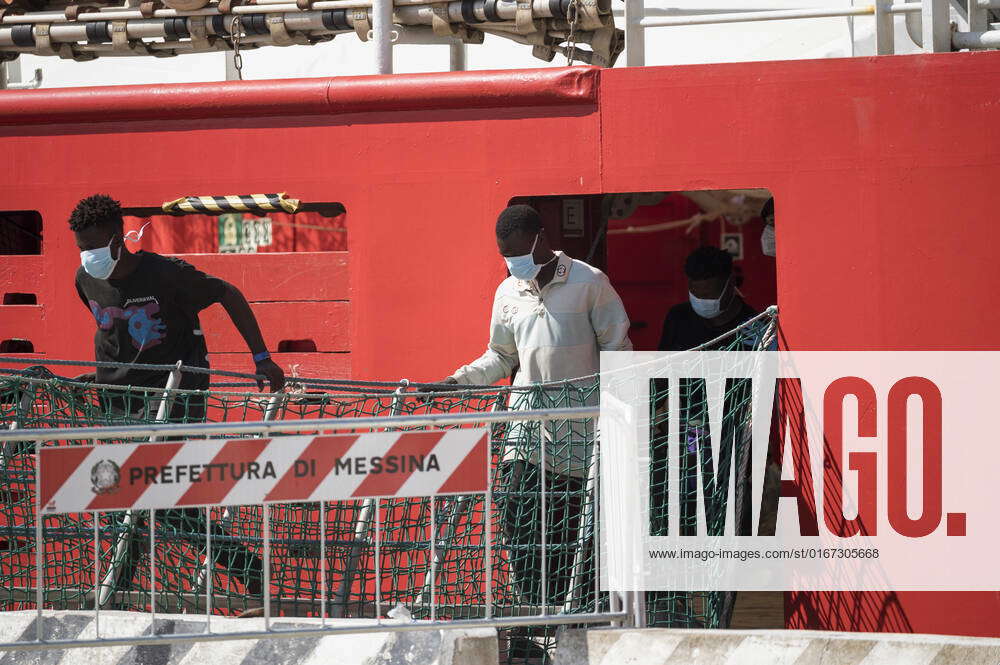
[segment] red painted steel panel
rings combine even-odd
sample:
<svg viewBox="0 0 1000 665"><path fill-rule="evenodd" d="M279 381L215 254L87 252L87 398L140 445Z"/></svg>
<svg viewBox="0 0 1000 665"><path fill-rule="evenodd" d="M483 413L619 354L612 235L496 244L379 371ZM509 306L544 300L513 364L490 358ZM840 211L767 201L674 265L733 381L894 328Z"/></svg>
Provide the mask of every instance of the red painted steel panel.
<svg viewBox="0 0 1000 665"><path fill-rule="evenodd" d="M276 350L282 340L313 340L317 351L324 352L348 351L350 347L349 336L350 302L329 301L325 302L269 302L252 304L252 308L259 322L264 339L269 349ZM215 352L246 352L248 347L220 304L202 311L200 320L209 350Z"/></svg>
<svg viewBox="0 0 1000 665"><path fill-rule="evenodd" d="M348 265L348 252L317 252L312 253L278 254L181 254L177 255L203 271L230 282L239 288L250 302L306 300L349 300Z"/></svg>
<svg viewBox="0 0 1000 665"><path fill-rule="evenodd" d="M596 96L598 72L597 68L578 67L563 69L419 74L384 77L371 76L182 84L149 86L88 87L5 92L0 98L0 125L102 122L124 120L171 120L204 118L324 115L378 111L438 111L448 109L534 107L550 105L592 104Z"/></svg>
<svg viewBox="0 0 1000 665"><path fill-rule="evenodd" d="M1000 277L996 249L1000 244L1000 226L994 224L996 183L1000 181L1000 53L959 53L921 56L609 70L601 73L603 179L606 192L767 187L777 198L778 296L784 340L793 349L1000 349L1000 310L987 304ZM1000 635L1000 593L790 594L787 606L789 627Z"/></svg>
<svg viewBox="0 0 1000 665"><path fill-rule="evenodd" d="M0 341L13 338L32 340L36 352L50 352L51 340L46 339L43 332L45 328L46 310L43 306L21 305L0 306Z"/></svg>
<svg viewBox="0 0 1000 665"><path fill-rule="evenodd" d="M40 255L16 255L0 257L0 297L6 293L33 293L37 296L44 272L45 258Z"/></svg>
<svg viewBox="0 0 1000 665"><path fill-rule="evenodd" d="M443 87L442 110L356 113L350 119L260 118L249 120L187 120L98 125L5 128L0 134L0 145L18 167L0 186L0 193L9 205L41 210L46 221L47 289L41 298L66 317L45 333L67 356L92 357L92 320L72 292L72 276L79 259L63 221L80 197L97 191L115 193L127 207L155 205L183 194L282 191L306 201L340 201L350 213L352 222L349 236L351 301L351 345L351 364L357 378L437 379L483 351L488 335L489 297L505 273L492 236L495 216L512 196L596 192L599 188L599 124L593 87L597 74L591 69L443 76L452 82ZM410 97L431 105L439 90L426 84L437 78L414 78L424 90L417 90L408 76L398 78ZM109 109L116 92L90 92ZM267 89L277 98L283 82L266 82ZM474 106L514 101L511 107L482 109ZM374 104L370 86L358 94ZM42 144L48 159L37 159ZM545 106L518 107L531 101ZM391 100L380 109L399 107Z"/></svg>

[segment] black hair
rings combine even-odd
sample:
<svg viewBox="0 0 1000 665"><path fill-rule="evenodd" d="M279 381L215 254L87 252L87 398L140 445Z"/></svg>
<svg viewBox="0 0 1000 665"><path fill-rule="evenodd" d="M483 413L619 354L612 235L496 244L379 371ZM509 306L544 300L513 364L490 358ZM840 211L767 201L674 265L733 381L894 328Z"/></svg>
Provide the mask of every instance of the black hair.
<svg viewBox="0 0 1000 665"><path fill-rule="evenodd" d="M496 225L496 236L503 240L516 231L521 231L527 234L532 235L539 233L543 227L540 215L533 207L523 204L509 206L503 210L498 217Z"/></svg>
<svg viewBox="0 0 1000 665"><path fill-rule="evenodd" d="M120 203L107 195L96 194L81 200L74 209L69 218L70 229L75 232L98 226L108 226L113 225L119 228L123 227L123 221Z"/></svg>
<svg viewBox="0 0 1000 665"><path fill-rule="evenodd" d="M775 198L771 197L764 203L760 213L761 220L768 217L774 217L774 199Z"/></svg>
<svg viewBox="0 0 1000 665"><path fill-rule="evenodd" d="M702 246L692 252L686 259L684 269L688 279L699 280L714 278L729 278L733 270L733 263L732 256L727 252L713 246Z"/></svg>

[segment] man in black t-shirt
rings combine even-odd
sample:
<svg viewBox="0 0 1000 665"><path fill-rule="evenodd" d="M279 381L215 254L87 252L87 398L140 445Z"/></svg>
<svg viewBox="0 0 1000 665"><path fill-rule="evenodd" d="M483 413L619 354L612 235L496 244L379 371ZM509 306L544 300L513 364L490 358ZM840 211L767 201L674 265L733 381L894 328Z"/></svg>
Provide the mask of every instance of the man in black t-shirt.
<svg viewBox="0 0 1000 665"><path fill-rule="evenodd" d="M706 343L735 328L758 314L740 296L733 281L732 258L730 254L715 247L704 246L697 249L685 260L685 272L688 282L689 300L671 308L664 321L658 351L676 351L687 350Z"/></svg>
<svg viewBox="0 0 1000 665"><path fill-rule="evenodd" d="M94 317L97 326L94 338L96 360L137 364L141 366L103 368L77 378L106 384L150 388L164 388L170 372L145 369L141 365L172 365L178 361L187 366L208 368L207 348L199 323L199 312L215 303L221 303L246 342L256 364L256 373L266 377L273 393L284 387L284 372L270 358L255 317L242 293L233 285L199 271L185 261L148 252L128 252L124 240L138 241L141 231L134 239L125 234L120 203L105 195L94 195L80 201L68 219L82 256L75 283L79 297ZM217 522L212 522L213 550L214 563L221 565L230 576L242 582L249 596L259 596L263 591L262 561L223 530ZM195 542L203 544L206 527L201 509L160 510L156 520L180 533L190 535ZM104 406L116 417L150 417L142 392L117 395L109 392ZM190 422L205 419L205 397L196 393L176 397L168 418ZM149 546L130 536L127 556L117 578L118 589L130 589L140 560ZM183 372L179 389L206 390L209 385L208 373ZM141 524L148 518L140 517L136 523Z"/></svg>
<svg viewBox="0 0 1000 665"><path fill-rule="evenodd" d="M136 241L124 234L122 214L118 202L105 195L94 195L79 202L70 217L69 223L81 253L81 265L76 274L76 291L96 321L95 354L98 361L147 364L173 364L179 361L188 366L208 368L207 349L199 322L199 312L215 303L222 304L247 344L259 373L267 378L272 392L280 390L284 383L284 375L280 367L271 360L255 317L242 293L231 284L201 272L183 260L142 251L130 253L125 246L125 239ZM98 368L93 379L100 383L158 388L166 384L168 372L128 367L124 368ZM180 387L186 389L207 389L208 374L184 372Z"/></svg>

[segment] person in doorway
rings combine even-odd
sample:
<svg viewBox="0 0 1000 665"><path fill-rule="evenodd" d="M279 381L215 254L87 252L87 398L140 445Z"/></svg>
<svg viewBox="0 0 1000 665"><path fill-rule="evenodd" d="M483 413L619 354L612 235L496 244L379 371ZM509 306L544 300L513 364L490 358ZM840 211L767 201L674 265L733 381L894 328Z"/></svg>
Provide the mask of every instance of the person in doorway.
<svg viewBox="0 0 1000 665"><path fill-rule="evenodd" d="M764 223L764 227L761 237L761 246L763 254L770 257L776 257L775 219L774 208L774 200L772 196L764 204L761 211L760 216Z"/></svg>
<svg viewBox="0 0 1000 665"><path fill-rule="evenodd" d="M697 249L686 258L684 270L687 280L689 295L688 301L676 305L669 310L664 322L658 349L662 351L680 351L698 347L717 338L757 315L757 311L750 307L741 297L733 280L732 255L716 247L704 246Z"/></svg>
<svg viewBox="0 0 1000 665"><path fill-rule="evenodd" d="M632 350L628 334L630 323L621 299L601 270L552 249L538 212L528 205L512 205L501 212L496 223L496 245L511 274L495 289L488 347L482 356L452 373L440 383L460 385L491 385L515 373L514 386L587 379L577 385L593 385L601 351ZM499 472L501 485L496 496L510 547L511 574L524 603L561 605L572 590L572 571L584 494L591 463L593 428L590 422L554 424L543 432L528 423L509 428ZM534 662L547 657L537 634L524 630L512 635L510 657L517 662ZM547 501L546 508L547 585L541 589L541 491L544 472ZM546 445L546 470L541 468L540 447ZM525 408L544 406L525 400L516 405ZM585 402L596 403L597 391L591 391ZM559 426L558 444L552 430Z"/></svg>
<svg viewBox="0 0 1000 665"><path fill-rule="evenodd" d="M80 299L96 320L95 355L98 361L118 363L115 367L101 367L79 379L117 386L162 389L167 383L169 372L142 365L171 365L180 361L184 366L208 368L207 348L199 323L199 313L214 303L221 303L248 345L258 375L265 376L273 393L283 388L284 371L270 358L253 312L241 292L231 284L201 272L183 260L142 251L131 253L126 247L126 240L137 242L142 232L126 234L120 204L108 195L94 195L81 200L70 215L69 225L80 251L81 263L74 282ZM262 588L262 566L259 558L230 541L212 545L218 562L245 585L249 595L260 595ZM147 409L151 392L124 390L120 393L101 391L109 396L102 405L112 419L147 420L156 416ZM161 511L157 521L191 535L193 540L204 542L205 526L200 509ZM185 393L175 397L167 418L174 421L197 422L206 418L205 394ZM135 537L130 541L130 555L118 578L119 588L129 588L143 547ZM178 389L205 390L210 386L208 373L183 372ZM227 535L217 526L216 536Z"/></svg>
<svg viewBox="0 0 1000 665"><path fill-rule="evenodd" d="M732 348L736 336L718 339L759 314L742 299L734 282L732 255L716 247L702 246L687 256L684 268L688 289L688 300L671 308L664 321L659 347L659 351L718 350ZM696 523L700 453L710 440L705 382L690 381L680 383L680 438L686 443L680 460L679 477L681 492L678 509L681 533L690 534ZM650 496L651 534L668 535L668 505L669 415L667 409L667 383L654 379L654 418L650 456ZM696 624L676 622L690 620L686 613L678 610L679 601L670 594L659 592L647 592L646 598L650 624L690 627L703 627ZM740 445L748 431L723 426L721 451L734 451L739 477L749 479L748 468ZM735 400L739 408L729 416L737 423L743 423L749 398L748 384L733 385L726 398ZM737 519L744 530L751 516L740 508L746 485L737 483ZM720 610L725 626L732 609L735 595L721 594ZM725 519L722 515L706 514L708 520ZM728 464L728 458L718 460L720 469ZM735 437L736 448L733 441L726 442L727 437Z"/></svg>

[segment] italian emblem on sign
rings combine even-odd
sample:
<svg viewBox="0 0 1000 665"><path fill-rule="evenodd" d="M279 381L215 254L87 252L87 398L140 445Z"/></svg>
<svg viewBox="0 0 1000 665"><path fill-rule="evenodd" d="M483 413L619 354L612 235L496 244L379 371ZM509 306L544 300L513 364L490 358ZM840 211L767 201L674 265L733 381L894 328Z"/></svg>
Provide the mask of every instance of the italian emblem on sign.
<svg viewBox="0 0 1000 665"><path fill-rule="evenodd" d="M95 463L91 470L91 475L92 489L95 494L107 494L115 492L118 489L120 480L120 468L114 461L108 460L102 460Z"/></svg>

